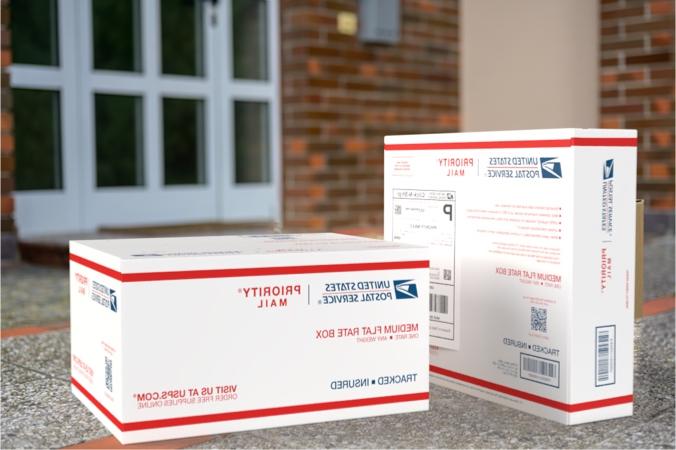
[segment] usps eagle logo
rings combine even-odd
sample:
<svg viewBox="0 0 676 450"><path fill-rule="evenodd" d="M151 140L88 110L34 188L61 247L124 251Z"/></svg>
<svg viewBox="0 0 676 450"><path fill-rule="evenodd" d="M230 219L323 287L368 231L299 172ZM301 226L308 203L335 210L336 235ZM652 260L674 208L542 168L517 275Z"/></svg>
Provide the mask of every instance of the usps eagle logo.
<svg viewBox="0 0 676 450"><path fill-rule="evenodd" d="M610 179L614 177L614 159L610 159L605 161L603 173L603 179L606 180Z"/></svg>
<svg viewBox="0 0 676 450"><path fill-rule="evenodd" d="M561 164L557 158L546 158L542 157L544 158L540 158L540 164L541 168L542 178L554 178L558 179L563 177L562 176Z"/></svg>
<svg viewBox="0 0 676 450"><path fill-rule="evenodd" d="M395 298L398 299L417 299L418 295L417 286L414 280L394 280Z"/></svg>

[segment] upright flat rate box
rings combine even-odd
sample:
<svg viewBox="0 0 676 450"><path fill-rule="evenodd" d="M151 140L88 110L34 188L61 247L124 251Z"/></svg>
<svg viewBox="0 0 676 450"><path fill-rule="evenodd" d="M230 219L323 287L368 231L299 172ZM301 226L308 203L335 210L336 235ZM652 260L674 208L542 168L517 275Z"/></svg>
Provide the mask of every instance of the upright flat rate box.
<svg viewBox="0 0 676 450"><path fill-rule="evenodd" d="M572 424L630 415L633 407L633 331L636 147L636 132L631 130L548 130L397 136L385 137L385 239L431 245L430 281L431 381L454 389L567 424Z"/></svg>
<svg viewBox="0 0 676 450"><path fill-rule="evenodd" d="M427 410L429 393L428 254L424 247L331 234L279 235L76 241L70 243L72 391L122 443L127 443L343 419Z"/></svg>

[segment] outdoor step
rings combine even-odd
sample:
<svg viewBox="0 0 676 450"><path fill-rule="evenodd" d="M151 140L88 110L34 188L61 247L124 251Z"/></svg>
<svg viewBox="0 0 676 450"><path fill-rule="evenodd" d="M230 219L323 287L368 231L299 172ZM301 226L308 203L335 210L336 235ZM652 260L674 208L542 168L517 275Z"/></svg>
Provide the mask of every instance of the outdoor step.
<svg viewBox="0 0 676 450"><path fill-rule="evenodd" d="M273 223L247 222L245 223L205 223L134 227L110 227L100 228L98 232L85 233L77 232L25 237L20 237L18 245L21 260L35 264L49 266L68 267L68 244L70 240L109 239L160 237L201 236L228 234L244 234L270 233L275 231Z"/></svg>

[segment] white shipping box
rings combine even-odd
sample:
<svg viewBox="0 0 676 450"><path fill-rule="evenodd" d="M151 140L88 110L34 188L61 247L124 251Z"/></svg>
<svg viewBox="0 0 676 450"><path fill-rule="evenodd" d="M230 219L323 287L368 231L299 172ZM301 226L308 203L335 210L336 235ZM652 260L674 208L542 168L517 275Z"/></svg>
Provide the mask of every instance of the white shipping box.
<svg viewBox="0 0 676 450"><path fill-rule="evenodd" d="M431 382L569 425L633 414L633 344L635 207L636 191L636 130L557 129L545 130L395 136L385 137L385 240L430 245L430 285Z"/></svg>
<svg viewBox="0 0 676 450"><path fill-rule="evenodd" d="M326 233L310 234L78 241L70 242L72 391L121 443L128 443L425 410L429 409L428 249L417 246Z"/></svg>

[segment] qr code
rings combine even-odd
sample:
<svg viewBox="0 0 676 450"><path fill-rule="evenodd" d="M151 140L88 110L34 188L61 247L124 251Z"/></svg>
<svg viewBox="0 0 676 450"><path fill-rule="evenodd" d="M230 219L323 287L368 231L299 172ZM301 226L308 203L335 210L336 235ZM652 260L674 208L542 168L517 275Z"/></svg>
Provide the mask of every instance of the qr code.
<svg viewBox="0 0 676 450"><path fill-rule="evenodd" d="M444 269L443 272L443 279L446 280L451 280L452 278L452 271L449 269Z"/></svg>
<svg viewBox="0 0 676 450"><path fill-rule="evenodd" d="M112 359L108 358L109 357L104 357L105 359L105 381L106 387L111 393L113 390L112 366Z"/></svg>
<svg viewBox="0 0 676 450"><path fill-rule="evenodd" d="M547 333L547 309L543 308L531 307L531 319L530 321L531 325L530 327L532 331Z"/></svg>
<svg viewBox="0 0 676 450"><path fill-rule="evenodd" d="M401 205L395 205L394 208L394 214L398 214L398 215L402 213L402 210Z"/></svg>

